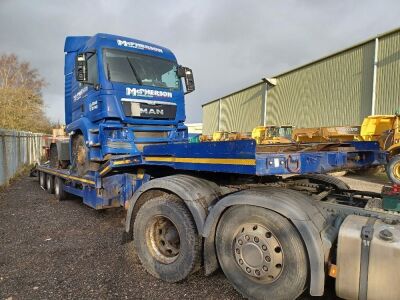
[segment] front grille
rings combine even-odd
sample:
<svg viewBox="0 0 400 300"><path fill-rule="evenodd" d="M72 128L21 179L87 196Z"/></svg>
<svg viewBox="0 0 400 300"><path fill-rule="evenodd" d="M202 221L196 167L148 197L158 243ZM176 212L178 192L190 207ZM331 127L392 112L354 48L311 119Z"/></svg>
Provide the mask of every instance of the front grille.
<svg viewBox="0 0 400 300"><path fill-rule="evenodd" d="M175 119L176 115L176 104L174 103L159 101L134 100L122 99L122 103L123 109L125 116L130 117L146 119L167 119L171 120Z"/></svg>
<svg viewBox="0 0 400 300"><path fill-rule="evenodd" d="M139 151L142 151L144 146L150 145L163 144L170 142L170 133L176 130L176 127L172 125L128 125L128 127L132 129L135 138L134 140L135 144Z"/></svg>

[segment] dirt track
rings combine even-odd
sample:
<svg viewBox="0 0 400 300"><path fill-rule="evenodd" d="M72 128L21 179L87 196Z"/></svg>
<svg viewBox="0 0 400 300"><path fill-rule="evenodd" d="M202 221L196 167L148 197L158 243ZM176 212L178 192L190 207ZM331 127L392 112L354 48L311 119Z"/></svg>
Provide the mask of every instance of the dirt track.
<svg viewBox="0 0 400 300"><path fill-rule="evenodd" d="M120 209L96 211L82 204L79 199L71 199L58 203L54 197L41 189L35 178L21 177L0 193L0 299L63 299L67 298L82 299L107 298L129 299L136 298L159 299L199 298L216 299L241 299L240 295L232 288L220 271L208 278L199 273L182 284L168 284L154 278L145 272L132 248L131 244L121 246L121 234L123 230L124 211ZM380 189L380 184L374 185L364 180L344 178L353 188Z"/></svg>

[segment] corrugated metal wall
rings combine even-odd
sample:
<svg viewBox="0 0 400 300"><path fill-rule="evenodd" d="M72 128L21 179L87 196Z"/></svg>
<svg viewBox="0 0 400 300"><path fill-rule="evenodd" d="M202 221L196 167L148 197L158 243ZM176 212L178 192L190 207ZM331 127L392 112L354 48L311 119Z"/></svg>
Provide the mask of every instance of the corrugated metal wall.
<svg viewBox="0 0 400 300"><path fill-rule="evenodd" d="M220 128L221 131L231 131L246 132L250 131L255 127L263 123L263 110L264 88L264 84L260 83L242 91L221 99L221 105Z"/></svg>
<svg viewBox="0 0 400 300"><path fill-rule="evenodd" d="M207 105L203 106L202 116L203 118L203 134L205 134L209 135L216 131L218 131L219 113L220 108L219 107L219 100L207 104Z"/></svg>
<svg viewBox="0 0 400 300"><path fill-rule="evenodd" d="M25 165L34 163L39 161L43 153L43 147L45 144L45 139L48 135L32 133L30 132L22 132L0 129L0 186L6 184L10 178L11 178Z"/></svg>
<svg viewBox="0 0 400 300"><path fill-rule="evenodd" d="M375 38L366 42L277 76L277 85L269 88L266 99L266 124L271 125L285 124L300 127L306 127L352 125L361 124L365 116L373 114L372 107L374 72ZM375 101L375 114L392 114L400 108L400 29L378 36L378 44ZM250 131L252 127L263 124L263 84L259 84L225 97L221 101L221 114L219 118L219 130L230 131ZM218 128L218 116L214 114L211 122L209 117L203 115L204 134L210 134ZM203 105L204 113L215 109L215 103Z"/></svg>
<svg viewBox="0 0 400 300"><path fill-rule="evenodd" d="M400 108L400 32L396 32L386 36L379 38L377 71L376 92L376 101L375 114L394 114L396 110Z"/></svg>
<svg viewBox="0 0 400 300"><path fill-rule="evenodd" d="M277 85L268 91L267 102L267 124L290 124L299 127L327 126L361 124L364 117L370 114L371 110L372 84L373 80L374 41L368 43L322 60L281 76L277 77Z"/></svg>

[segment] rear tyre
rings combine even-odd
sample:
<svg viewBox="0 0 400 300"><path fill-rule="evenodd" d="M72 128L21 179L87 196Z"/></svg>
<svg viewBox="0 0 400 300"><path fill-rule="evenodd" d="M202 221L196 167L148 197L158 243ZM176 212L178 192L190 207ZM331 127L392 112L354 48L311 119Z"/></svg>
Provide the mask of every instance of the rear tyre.
<svg viewBox="0 0 400 300"><path fill-rule="evenodd" d="M178 282L185 279L200 268L201 258L201 238L198 234L193 220L191 215L184 203L177 197L173 195L165 195L147 201L139 210L135 219L134 226L134 245L140 260L145 269L152 275L167 282Z"/></svg>
<svg viewBox="0 0 400 300"><path fill-rule="evenodd" d="M389 162L386 167L386 171L387 175L391 181L395 184L400 184L400 155L394 155L389 161Z"/></svg>
<svg viewBox="0 0 400 300"><path fill-rule="evenodd" d="M287 219L272 211L258 207L247 205L230 207L220 219L216 234L216 248L219 261L222 269L228 279L243 296L250 299L295 299L302 294L306 287L308 275L308 260L306 251L299 233Z"/></svg>
<svg viewBox="0 0 400 300"><path fill-rule="evenodd" d="M46 189L48 193L53 194L54 194L54 176L52 175L47 174L46 179Z"/></svg>
<svg viewBox="0 0 400 300"><path fill-rule="evenodd" d="M46 181L46 173L42 172L39 172L39 181L41 188L45 189L47 188Z"/></svg>
<svg viewBox="0 0 400 300"><path fill-rule="evenodd" d="M57 200L61 201L66 199L67 194L64 189L64 181L62 178L58 177L56 177L54 183L54 193Z"/></svg>

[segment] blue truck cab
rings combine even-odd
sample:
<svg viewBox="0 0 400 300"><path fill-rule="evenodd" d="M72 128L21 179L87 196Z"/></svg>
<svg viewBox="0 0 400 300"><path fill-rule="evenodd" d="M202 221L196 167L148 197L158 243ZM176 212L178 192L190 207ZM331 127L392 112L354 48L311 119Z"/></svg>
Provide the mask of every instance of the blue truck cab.
<svg viewBox="0 0 400 300"><path fill-rule="evenodd" d="M93 36L70 36L65 39L65 111L66 131L71 136L70 146L71 164L77 166L80 173L86 172L90 168L90 163L102 162L115 155L139 155L145 145L187 141L188 137L187 128L184 124L185 118L184 94L194 90L193 74L190 69L178 65L175 55L168 49L157 45L121 36L100 33ZM184 78L185 88L183 87L182 78Z"/></svg>

